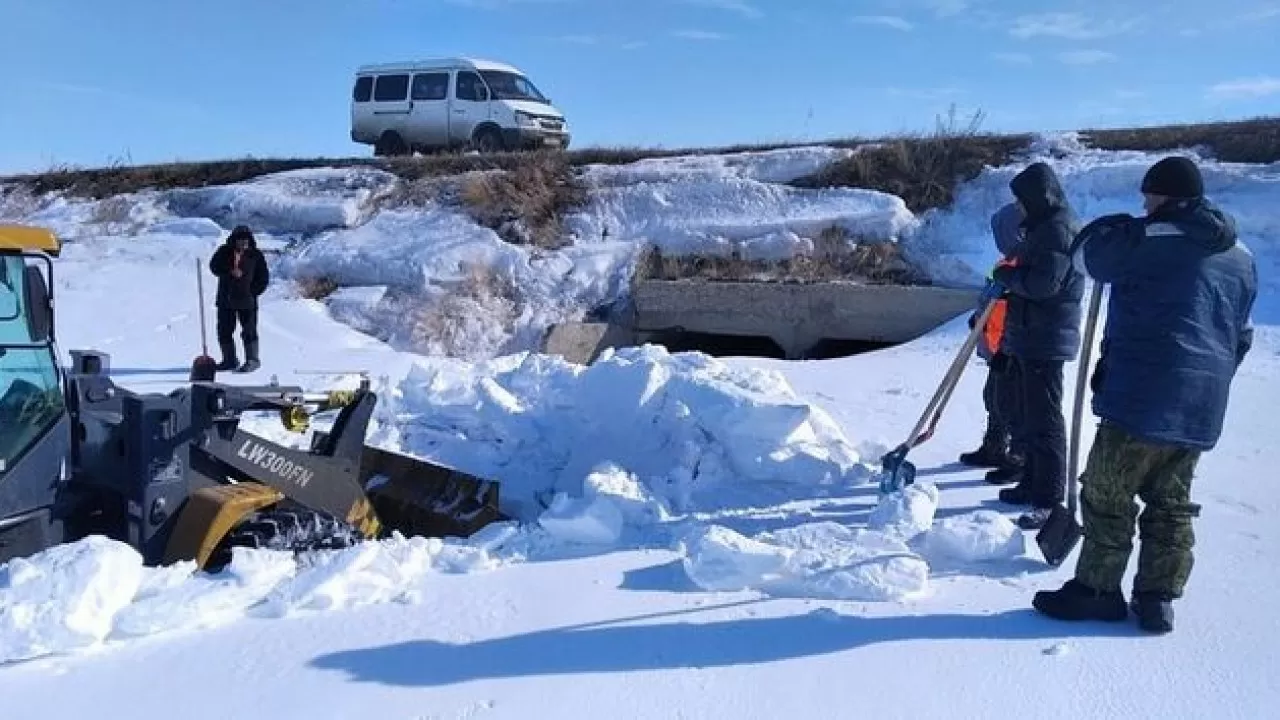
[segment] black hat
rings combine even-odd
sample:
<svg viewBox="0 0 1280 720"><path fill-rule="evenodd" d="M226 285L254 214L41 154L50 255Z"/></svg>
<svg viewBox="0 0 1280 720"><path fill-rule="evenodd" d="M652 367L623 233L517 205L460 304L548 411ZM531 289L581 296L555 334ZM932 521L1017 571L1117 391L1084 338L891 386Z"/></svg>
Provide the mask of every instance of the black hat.
<svg viewBox="0 0 1280 720"><path fill-rule="evenodd" d="M1202 197L1204 190L1202 177L1198 167L1190 159L1180 156L1171 156L1158 161L1148 170L1143 179L1141 189L1143 193L1181 199Z"/></svg>

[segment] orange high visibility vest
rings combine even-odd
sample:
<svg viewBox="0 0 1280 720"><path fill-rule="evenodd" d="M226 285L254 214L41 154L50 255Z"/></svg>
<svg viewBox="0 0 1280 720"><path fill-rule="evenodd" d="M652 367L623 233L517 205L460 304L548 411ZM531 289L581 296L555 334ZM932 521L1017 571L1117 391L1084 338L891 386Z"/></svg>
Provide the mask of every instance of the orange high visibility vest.
<svg viewBox="0 0 1280 720"><path fill-rule="evenodd" d="M987 352L992 355L998 352L1005 329L1008 303L1005 299L994 300L992 310L984 327L983 338ZM1008 266L1013 267L1017 266L1017 258L1006 258L999 261L996 266Z"/></svg>

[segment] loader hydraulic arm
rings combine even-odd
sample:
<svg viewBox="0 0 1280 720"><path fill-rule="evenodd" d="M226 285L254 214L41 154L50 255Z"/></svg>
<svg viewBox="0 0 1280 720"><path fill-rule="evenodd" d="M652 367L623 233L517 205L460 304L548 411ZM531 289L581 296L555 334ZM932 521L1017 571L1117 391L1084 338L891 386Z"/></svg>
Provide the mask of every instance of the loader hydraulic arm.
<svg viewBox="0 0 1280 720"><path fill-rule="evenodd" d="M191 446L191 470L217 483L225 476L240 482L256 482L270 486L302 505L344 519L368 535L377 535L381 528L359 479L365 433L376 403L376 396L365 388L351 393L337 393L309 398L294 388L262 387L250 388L227 386L214 383L195 383L191 388L192 427L201 429ZM281 444L239 427L243 412L276 411L285 427L295 433L306 429L310 415L305 405L314 405L321 411L341 407L332 429L307 448Z"/></svg>

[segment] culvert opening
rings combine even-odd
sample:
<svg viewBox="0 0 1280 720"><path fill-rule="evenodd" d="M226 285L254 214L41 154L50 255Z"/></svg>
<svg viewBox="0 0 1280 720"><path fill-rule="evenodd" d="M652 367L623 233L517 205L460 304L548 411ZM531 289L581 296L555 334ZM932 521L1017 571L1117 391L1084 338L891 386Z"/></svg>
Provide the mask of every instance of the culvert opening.
<svg viewBox="0 0 1280 720"><path fill-rule="evenodd" d="M894 347L898 343L864 340L857 340L830 338L825 338L819 342L805 354L807 359L824 360L855 356L865 353Z"/></svg>
<svg viewBox="0 0 1280 720"><path fill-rule="evenodd" d="M715 357L757 357L775 359L787 359L786 350L770 337L671 330L648 333L641 342L661 345L671 352L699 351ZM802 354L799 359L823 360L854 356L871 351L893 347L896 343L861 340L826 338L817 343Z"/></svg>
<svg viewBox="0 0 1280 720"><path fill-rule="evenodd" d="M785 350L769 337L759 336L734 335L671 330L652 333L643 342L661 345L673 353L680 352L699 351L715 357L759 357L777 359L786 359Z"/></svg>

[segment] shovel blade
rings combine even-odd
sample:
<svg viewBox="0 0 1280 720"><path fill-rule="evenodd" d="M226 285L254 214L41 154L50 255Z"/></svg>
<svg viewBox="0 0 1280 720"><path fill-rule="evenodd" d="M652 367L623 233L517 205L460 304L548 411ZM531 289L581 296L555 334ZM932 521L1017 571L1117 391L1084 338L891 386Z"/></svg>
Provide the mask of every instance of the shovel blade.
<svg viewBox="0 0 1280 720"><path fill-rule="evenodd" d="M1083 529L1076 519L1075 514L1060 504L1054 507L1044 525L1037 534L1035 539L1045 560L1050 566L1057 567L1066 559L1083 537Z"/></svg>
<svg viewBox="0 0 1280 720"><path fill-rule="evenodd" d="M888 494L900 491L905 487L913 484L916 474L916 467L908 460L899 457L895 457L890 454L882 463L882 472L880 484L880 490L882 494Z"/></svg>

